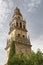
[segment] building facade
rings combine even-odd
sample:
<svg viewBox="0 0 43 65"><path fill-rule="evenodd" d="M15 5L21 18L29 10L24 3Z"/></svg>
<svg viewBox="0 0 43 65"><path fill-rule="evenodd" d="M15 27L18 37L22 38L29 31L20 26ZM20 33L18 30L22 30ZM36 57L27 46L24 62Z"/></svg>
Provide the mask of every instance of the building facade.
<svg viewBox="0 0 43 65"><path fill-rule="evenodd" d="M20 12L19 8L16 7L15 11L14 12L14 16L13 14L12 21L10 23L10 30L9 30L7 43L5 50L6 50L6 56L7 54L6 58L7 56L6 60L8 60L8 57L10 49L11 41L13 40L15 43L14 42L15 46L15 50L16 54L24 53L26 55L31 53L31 45L30 40L27 36L26 21L24 20L23 19L22 14Z"/></svg>

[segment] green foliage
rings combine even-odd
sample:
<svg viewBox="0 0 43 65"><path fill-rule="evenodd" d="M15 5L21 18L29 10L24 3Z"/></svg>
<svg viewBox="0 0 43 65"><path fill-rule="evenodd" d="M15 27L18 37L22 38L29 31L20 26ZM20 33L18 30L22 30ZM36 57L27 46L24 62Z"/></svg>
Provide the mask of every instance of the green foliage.
<svg viewBox="0 0 43 65"><path fill-rule="evenodd" d="M15 53L15 45L14 41L12 41L10 50L9 57L10 59Z"/></svg>
<svg viewBox="0 0 43 65"><path fill-rule="evenodd" d="M6 65L43 65L43 54L39 49L36 53L32 51L30 55L26 56L23 54L15 54L15 49L14 51L15 47L14 42L12 42L10 51L9 55L8 64Z"/></svg>
<svg viewBox="0 0 43 65"><path fill-rule="evenodd" d="M15 53L15 44L13 40L11 43L10 50L9 54L8 65L10 65L11 60L13 57Z"/></svg>
<svg viewBox="0 0 43 65"><path fill-rule="evenodd" d="M36 53L34 52L33 51L29 57L29 65L43 65L43 53L38 49Z"/></svg>
<svg viewBox="0 0 43 65"><path fill-rule="evenodd" d="M12 59L9 60L8 65L27 65L27 61L28 61L26 57L25 56L21 54L20 55L16 54L18 55L15 54L12 58Z"/></svg>
<svg viewBox="0 0 43 65"><path fill-rule="evenodd" d="M36 57L38 65L43 65L43 54L40 50L39 48L36 54Z"/></svg>

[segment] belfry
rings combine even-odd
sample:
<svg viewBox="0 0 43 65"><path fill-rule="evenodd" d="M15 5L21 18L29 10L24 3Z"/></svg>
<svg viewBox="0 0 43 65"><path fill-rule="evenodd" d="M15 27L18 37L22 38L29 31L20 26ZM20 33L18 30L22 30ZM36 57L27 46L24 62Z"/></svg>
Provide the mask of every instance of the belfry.
<svg viewBox="0 0 43 65"><path fill-rule="evenodd" d="M12 18L12 21L10 23L10 29L8 34L8 38L6 48L5 48L7 55L6 53L7 57L8 60L8 57L10 49L11 42L13 39L15 46L15 53L18 54L22 53L26 55L31 53L31 45L30 40L27 36L26 21L23 19L22 13L21 15L19 8L16 7L15 11L14 9L14 14Z"/></svg>

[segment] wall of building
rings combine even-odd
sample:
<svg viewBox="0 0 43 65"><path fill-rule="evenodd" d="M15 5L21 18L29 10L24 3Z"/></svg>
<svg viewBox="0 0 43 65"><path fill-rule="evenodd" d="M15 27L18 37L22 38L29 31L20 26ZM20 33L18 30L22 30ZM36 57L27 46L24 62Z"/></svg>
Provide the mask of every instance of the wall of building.
<svg viewBox="0 0 43 65"><path fill-rule="evenodd" d="M15 44L15 50L17 54L25 53L24 54L26 55L31 53L31 47L27 46L26 46L21 43L22 44Z"/></svg>
<svg viewBox="0 0 43 65"><path fill-rule="evenodd" d="M6 50L6 58L5 65L7 62L9 57L10 47Z"/></svg>

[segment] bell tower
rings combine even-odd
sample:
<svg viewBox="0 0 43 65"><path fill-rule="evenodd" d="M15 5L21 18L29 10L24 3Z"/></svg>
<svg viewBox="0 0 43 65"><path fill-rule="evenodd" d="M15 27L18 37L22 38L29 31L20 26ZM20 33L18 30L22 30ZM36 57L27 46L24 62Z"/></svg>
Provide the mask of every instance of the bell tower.
<svg viewBox="0 0 43 65"><path fill-rule="evenodd" d="M15 46L15 50L16 54L24 53L26 55L31 53L31 46L30 39L27 38L27 31L26 26L26 22L27 21L23 20L22 14L20 12L19 8L16 7L15 11L14 12L14 16L13 14L12 21L10 23L10 28L8 36L7 45L5 49L6 49L7 53L6 56L7 54L7 60L8 58L8 57L10 49L11 42L13 39Z"/></svg>

